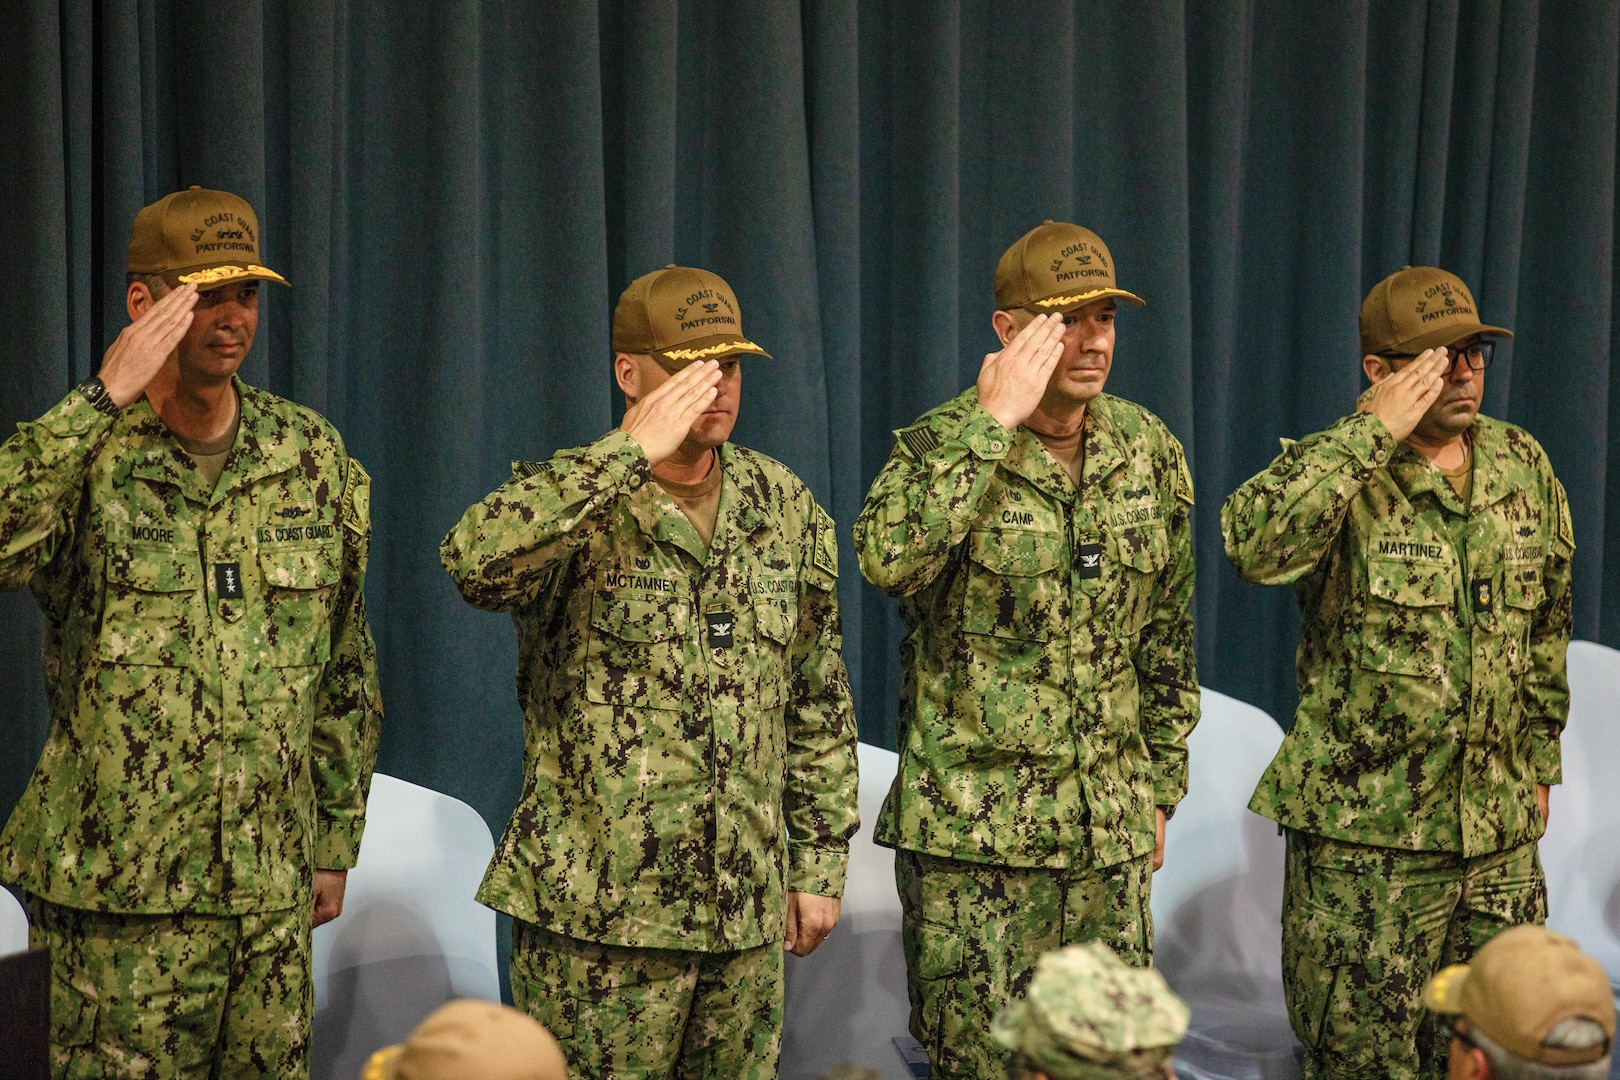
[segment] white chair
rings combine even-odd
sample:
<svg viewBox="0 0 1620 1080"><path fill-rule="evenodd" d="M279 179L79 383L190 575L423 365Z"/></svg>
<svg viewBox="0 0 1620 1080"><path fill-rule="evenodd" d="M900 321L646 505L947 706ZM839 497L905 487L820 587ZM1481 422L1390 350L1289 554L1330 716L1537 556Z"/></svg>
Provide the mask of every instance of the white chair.
<svg viewBox="0 0 1620 1080"><path fill-rule="evenodd" d="M1208 689L1201 690L1202 719L1189 738L1189 791L1167 828L1165 865L1153 878L1152 905L1155 927L1155 965L1192 1010L1190 1029L1176 1056L1175 1066L1183 1080L1230 1077L1245 1080L1281 1080L1301 1076L1301 1052L1288 1024L1281 980L1280 918L1284 846L1275 824L1246 809L1255 784L1280 745L1284 732L1264 711Z"/></svg>
<svg viewBox="0 0 1620 1080"><path fill-rule="evenodd" d="M1539 846L1549 890L1549 926L1573 938L1603 965L1620 995L1620 840L1620 782L1620 652L1588 641L1573 641L1566 655L1571 696L1569 721L1560 742L1564 782L1551 790L1549 829Z"/></svg>
<svg viewBox="0 0 1620 1080"><path fill-rule="evenodd" d="M28 947L28 932L29 926L25 910L15 896L5 888L0 887L0 956L26 951Z"/></svg>
<svg viewBox="0 0 1620 1080"><path fill-rule="evenodd" d="M786 1003L781 1072L782 1080L809 1080L844 1062L874 1068L885 1080L913 1080L893 1042L896 1037L908 1037L909 1007L900 934L901 912L895 885L893 851L872 844L872 833L880 806L893 781L898 761L896 753L863 743L858 747L860 830L852 842L848 875L839 924L830 938L808 958L786 957Z"/></svg>
<svg viewBox="0 0 1620 1080"><path fill-rule="evenodd" d="M354 1080L374 1050L403 1040L430 1011L450 999L465 997L499 1001L495 913L473 899L494 847L489 828L473 808L447 795L378 773L373 778L359 863L348 875L343 915L314 931L313 979L316 998L312 1068L314 1080Z"/></svg>

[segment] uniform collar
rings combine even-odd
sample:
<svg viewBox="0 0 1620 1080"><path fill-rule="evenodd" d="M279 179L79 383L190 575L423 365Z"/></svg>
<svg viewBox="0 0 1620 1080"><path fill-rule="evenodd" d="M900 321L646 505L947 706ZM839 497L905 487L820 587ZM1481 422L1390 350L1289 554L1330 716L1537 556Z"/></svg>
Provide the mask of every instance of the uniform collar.
<svg viewBox="0 0 1620 1080"><path fill-rule="evenodd" d="M762 505L759 479L728 441L719 448L719 468L723 471L719 506L714 533L709 550L705 550L695 528L653 476L629 497L629 510L642 532L653 540L672 544L685 551L701 564L707 561L710 551L718 547L730 547L730 535L748 536L771 521Z"/></svg>
<svg viewBox="0 0 1620 1080"><path fill-rule="evenodd" d="M1020 476L1044 492L1064 502L1073 502L1079 493L1062 466L1046 450L1038 436L1024 424L1019 426L1010 451L1001 463L1001 467ZM1083 464L1080 487L1086 489L1096 485L1125 462L1126 458L1120 444L1103 394L1088 403L1083 428Z"/></svg>
<svg viewBox="0 0 1620 1080"><path fill-rule="evenodd" d="M1487 507L1507 497L1513 490L1505 474L1505 449L1497 427L1478 415L1468 430L1473 456L1470 509ZM1403 441L1391 457L1388 468L1395 481L1408 498L1427 492L1452 506L1460 506L1462 502L1439 469L1427 457Z"/></svg>
<svg viewBox="0 0 1620 1080"><path fill-rule="evenodd" d="M229 452L217 484L210 490L204 476L144 395L126 410L133 437L131 474L136 477L173 485L194 501L216 504L232 491L262 478L278 474L300 465L301 451L284 419L265 409L261 392L233 377L241 411L236 440Z"/></svg>

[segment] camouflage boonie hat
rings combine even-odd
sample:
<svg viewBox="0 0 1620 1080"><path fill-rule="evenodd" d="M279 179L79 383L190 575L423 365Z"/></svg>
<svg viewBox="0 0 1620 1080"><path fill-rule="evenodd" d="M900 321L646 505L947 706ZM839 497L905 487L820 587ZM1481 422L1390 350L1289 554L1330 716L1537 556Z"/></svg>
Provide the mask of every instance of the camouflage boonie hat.
<svg viewBox="0 0 1620 1080"><path fill-rule="evenodd" d="M1423 1003L1434 1013L1464 1016L1467 1025L1521 1059L1548 1065L1583 1064L1599 1060L1610 1052L1616 1027L1615 1006L1606 970L1572 940L1538 925L1510 927L1484 945L1468 964L1451 965L1438 972L1425 987ZM1548 1045L1544 1040L1559 1021L1582 1017L1597 1022L1607 1037L1601 1045L1574 1049Z"/></svg>
<svg viewBox="0 0 1620 1080"><path fill-rule="evenodd" d="M1023 309L1035 314L1072 311L1096 300L1112 297L1143 307L1145 300L1116 286L1113 261L1108 248L1094 232L1076 225L1048 220L1022 236L1002 256L995 271L994 288L997 310Z"/></svg>
<svg viewBox="0 0 1620 1080"><path fill-rule="evenodd" d="M1039 960L1025 998L1003 1009L993 1023L991 1037L1000 1045L1021 1055L1055 1080L1099 1080L1116 1077L1140 1078L1157 1077L1186 1032L1190 1012L1156 970L1129 967L1104 945L1094 942L1049 952Z"/></svg>
<svg viewBox="0 0 1620 1080"><path fill-rule="evenodd" d="M289 284L280 274L260 264L258 219L247 201L229 192L194 187L170 194L137 212L132 228L126 263L128 273L160 275L171 287L193 282L203 291L234 281L267 280Z"/></svg>
<svg viewBox="0 0 1620 1080"><path fill-rule="evenodd" d="M743 334L740 322L740 310L734 292L723 278L707 270L669 265L635 279L622 293L615 308L612 325L612 347L615 352L650 355L669 371L676 371L696 361L747 353L770 358L770 354Z"/></svg>
<svg viewBox="0 0 1620 1080"><path fill-rule="evenodd" d="M1475 335L1512 338L1512 331L1480 323L1474 297L1459 277L1436 267L1406 267L1373 286L1360 309L1359 326L1363 355L1418 355L1426 350L1450 344Z"/></svg>
<svg viewBox="0 0 1620 1080"><path fill-rule="evenodd" d="M426 1017L403 1044L383 1048L371 1056L362 1073L361 1080L567 1080L567 1067L558 1042L541 1023L510 1007L485 1001L465 999L448 1002Z"/></svg>

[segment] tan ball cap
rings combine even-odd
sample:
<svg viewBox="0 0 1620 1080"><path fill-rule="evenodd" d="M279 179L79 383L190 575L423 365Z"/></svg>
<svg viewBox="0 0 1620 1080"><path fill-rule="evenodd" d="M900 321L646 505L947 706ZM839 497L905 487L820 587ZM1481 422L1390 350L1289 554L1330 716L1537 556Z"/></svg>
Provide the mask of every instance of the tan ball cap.
<svg viewBox="0 0 1620 1080"><path fill-rule="evenodd" d="M248 202L235 194L193 186L187 190L173 193L140 210L134 219L127 257L127 272L160 275L171 287L194 282L202 291L238 280L268 280L288 284L280 274L260 264L258 219Z"/></svg>
<svg viewBox="0 0 1620 1080"><path fill-rule="evenodd" d="M1459 277L1436 267L1408 267L1382 280L1370 291L1361 308L1359 323L1363 354L1414 355L1476 335L1512 338L1511 330L1480 323L1474 297Z"/></svg>
<svg viewBox="0 0 1620 1080"><path fill-rule="evenodd" d="M1610 1051L1617 1021L1611 989L1605 970L1570 939L1537 925L1508 928L1480 949L1470 964L1450 965L1430 979L1424 991L1424 1005L1435 1013L1465 1016L1468 1025L1522 1059L1552 1065L1579 1064L1596 1061ZM1574 1050L1542 1045L1548 1033L1558 1022L1579 1016L1599 1023L1608 1037L1605 1045Z"/></svg>
<svg viewBox="0 0 1620 1080"><path fill-rule="evenodd" d="M377 1051L366 1064L360 1080L567 1080L567 1067L558 1043L542 1024L510 1007L485 1001L457 1000L440 1007L421 1022L404 1043Z"/></svg>
<svg viewBox="0 0 1620 1080"><path fill-rule="evenodd" d="M650 355L671 372L698 361L746 353L770 358L770 354L743 334L736 295L724 279L708 270L670 265L635 279L622 293L615 308L612 325L612 347L615 352Z"/></svg>
<svg viewBox="0 0 1620 1080"><path fill-rule="evenodd" d="M1048 220L1020 237L1000 258L993 278L997 310L1024 309L1036 314L1071 311L1096 300L1113 297L1141 307L1146 301L1116 285L1113 260L1107 246L1093 231L1076 225Z"/></svg>

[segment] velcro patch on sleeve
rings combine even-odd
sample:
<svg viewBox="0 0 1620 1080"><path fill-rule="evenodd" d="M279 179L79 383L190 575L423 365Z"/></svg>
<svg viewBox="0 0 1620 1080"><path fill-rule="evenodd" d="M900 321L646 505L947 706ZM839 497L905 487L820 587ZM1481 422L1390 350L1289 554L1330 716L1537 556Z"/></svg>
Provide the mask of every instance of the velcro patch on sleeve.
<svg viewBox="0 0 1620 1080"><path fill-rule="evenodd" d="M815 519L812 526L813 562L816 568L835 580L838 575L836 530L833 520L821 507L817 506Z"/></svg>
<svg viewBox="0 0 1620 1080"><path fill-rule="evenodd" d="M939 436L931 429L924 427L917 427L902 430L898 434L899 439L907 448L913 456L920 459L938 448L940 444Z"/></svg>
<svg viewBox="0 0 1620 1080"><path fill-rule="evenodd" d="M371 477L355 458L349 459L342 504L343 524L352 531L361 536L368 535L370 526L369 499Z"/></svg>

